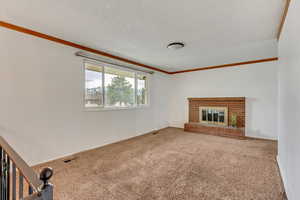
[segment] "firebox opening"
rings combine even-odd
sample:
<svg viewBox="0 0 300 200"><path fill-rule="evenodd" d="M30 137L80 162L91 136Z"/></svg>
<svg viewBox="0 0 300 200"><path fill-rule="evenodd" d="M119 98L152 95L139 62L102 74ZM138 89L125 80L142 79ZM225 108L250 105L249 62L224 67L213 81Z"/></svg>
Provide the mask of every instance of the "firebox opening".
<svg viewBox="0 0 300 200"><path fill-rule="evenodd" d="M224 126L228 126L228 108L226 107L214 107L206 106L203 106L199 107L199 119L200 123L205 124L217 125Z"/></svg>

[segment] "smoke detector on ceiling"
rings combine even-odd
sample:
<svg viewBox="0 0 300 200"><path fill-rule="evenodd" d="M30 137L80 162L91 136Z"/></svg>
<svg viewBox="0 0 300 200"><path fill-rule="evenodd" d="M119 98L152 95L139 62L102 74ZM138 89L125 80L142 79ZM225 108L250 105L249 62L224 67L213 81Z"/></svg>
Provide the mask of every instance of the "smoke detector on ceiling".
<svg viewBox="0 0 300 200"><path fill-rule="evenodd" d="M179 49L183 48L185 45L184 43L180 42L173 42L169 44L168 44L167 48L170 49L176 50Z"/></svg>

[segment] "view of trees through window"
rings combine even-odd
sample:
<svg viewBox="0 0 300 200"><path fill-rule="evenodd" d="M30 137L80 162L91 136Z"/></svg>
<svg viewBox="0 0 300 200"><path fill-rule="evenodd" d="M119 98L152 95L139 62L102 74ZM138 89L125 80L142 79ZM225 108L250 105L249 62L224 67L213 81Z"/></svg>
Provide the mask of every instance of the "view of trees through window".
<svg viewBox="0 0 300 200"><path fill-rule="evenodd" d="M117 68L111 67L103 67L95 65L96 64L85 63L85 107L133 107L137 105L144 105L148 103L147 98L148 94L147 89L147 76L138 72L134 72L125 70L121 70Z"/></svg>
<svg viewBox="0 0 300 200"><path fill-rule="evenodd" d="M105 69L105 83L106 105L111 106L122 107L126 107L131 106L135 104L135 73L126 71L122 71L118 69L107 67Z"/></svg>

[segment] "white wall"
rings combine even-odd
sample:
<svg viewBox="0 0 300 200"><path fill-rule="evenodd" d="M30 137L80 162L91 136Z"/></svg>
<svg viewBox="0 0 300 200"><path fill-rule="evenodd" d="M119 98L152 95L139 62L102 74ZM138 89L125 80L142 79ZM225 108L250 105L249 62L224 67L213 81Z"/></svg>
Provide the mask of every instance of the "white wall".
<svg viewBox="0 0 300 200"><path fill-rule="evenodd" d="M184 123L188 121L188 97L246 97L246 136L274 139L277 139L277 62L269 62L267 63L262 63L235 67L201 71L181 74L176 75L172 77L173 84L171 98L171 108L172 112L170 116L170 126L183 127Z"/></svg>
<svg viewBox="0 0 300 200"><path fill-rule="evenodd" d="M291 1L290 7L279 45L280 64L279 69L279 107L280 105L279 114L279 147L278 160L281 172L289 200L296 200L300 199L300 133L299 129L300 121L300 42L299 38L300 32L300 1Z"/></svg>
<svg viewBox="0 0 300 200"><path fill-rule="evenodd" d="M82 67L82 59L74 56L77 49L68 47L5 29L0 27L0 57L1 61L0 74L0 132L25 159L30 164L34 164L117 141L157 129L169 126L183 127L184 123L188 121L188 106L187 97L247 96L247 108L246 132L247 136L277 139L277 130L276 126L277 114L277 62L264 63L232 68L227 68L189 73L172 76L168 76L158 73L153 74L151 82L151 106L143 109L94 112L86 112L83 108L83 89L84 79Z"/></svg>
<svg viewBox="0 0 300 200"><path fill-rule="evenodd" d="M77 152L117 141L168 126L168 95L169 77L156 73L152 76L151 85L151 106L146 108L130 110L107 111L97 112L86 112L83 108L83 97L84 79L82 59L73 55L78 50L41 39L36 38L2 28L0 28L0 58L1 62L0 73L0 132L25 159L30 164L34 164Z"/></svg>

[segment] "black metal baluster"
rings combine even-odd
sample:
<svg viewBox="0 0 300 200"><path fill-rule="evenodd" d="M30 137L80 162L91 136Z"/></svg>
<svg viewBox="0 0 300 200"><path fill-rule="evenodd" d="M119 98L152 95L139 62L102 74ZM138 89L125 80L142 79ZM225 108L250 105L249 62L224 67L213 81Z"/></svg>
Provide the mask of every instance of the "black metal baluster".
<svg viewBox="0 0 300 200"><path fill-rule="evenodd" d="M19 170L19 199L22 199L23 197L23 176L20 172Z"/></svg>
<svg viewBox="0 0 300 200"><path fill-rule="evenodd" d="M15 163L12 163L12 200L16 200L16 167Z"/></svg>
<svg viewBox="0 0 300 200"><path fill-rule="evenodd" d="M7 156L7 200L10 200L10 159L8 155Z"/></svg>
<svg viewBox="0 0 300 200"><path fill-rule="evenodd" d="M30 196L33 193L33 188L29 185L29 190L28 192ZM28 183L29 184L29 183Z"/></svg>
<svg viewBox="0 0 300 200"><path fill-rule="evenodd" d="M2 164L3 166L2 158L2 154L3 150L0 146L0 199L2 200L3 198L3 192L2 183L3 175L3 171Z"/></svg>
<svg viewBox="0 0 300 200"><path fill-rule="evenodd" d="M7 199L7 184L6 186L7 182L7 158L6 153L7 152L3 151L3 176L2 180L3 186L3 192L2 199L5 200Z"/></svg>

